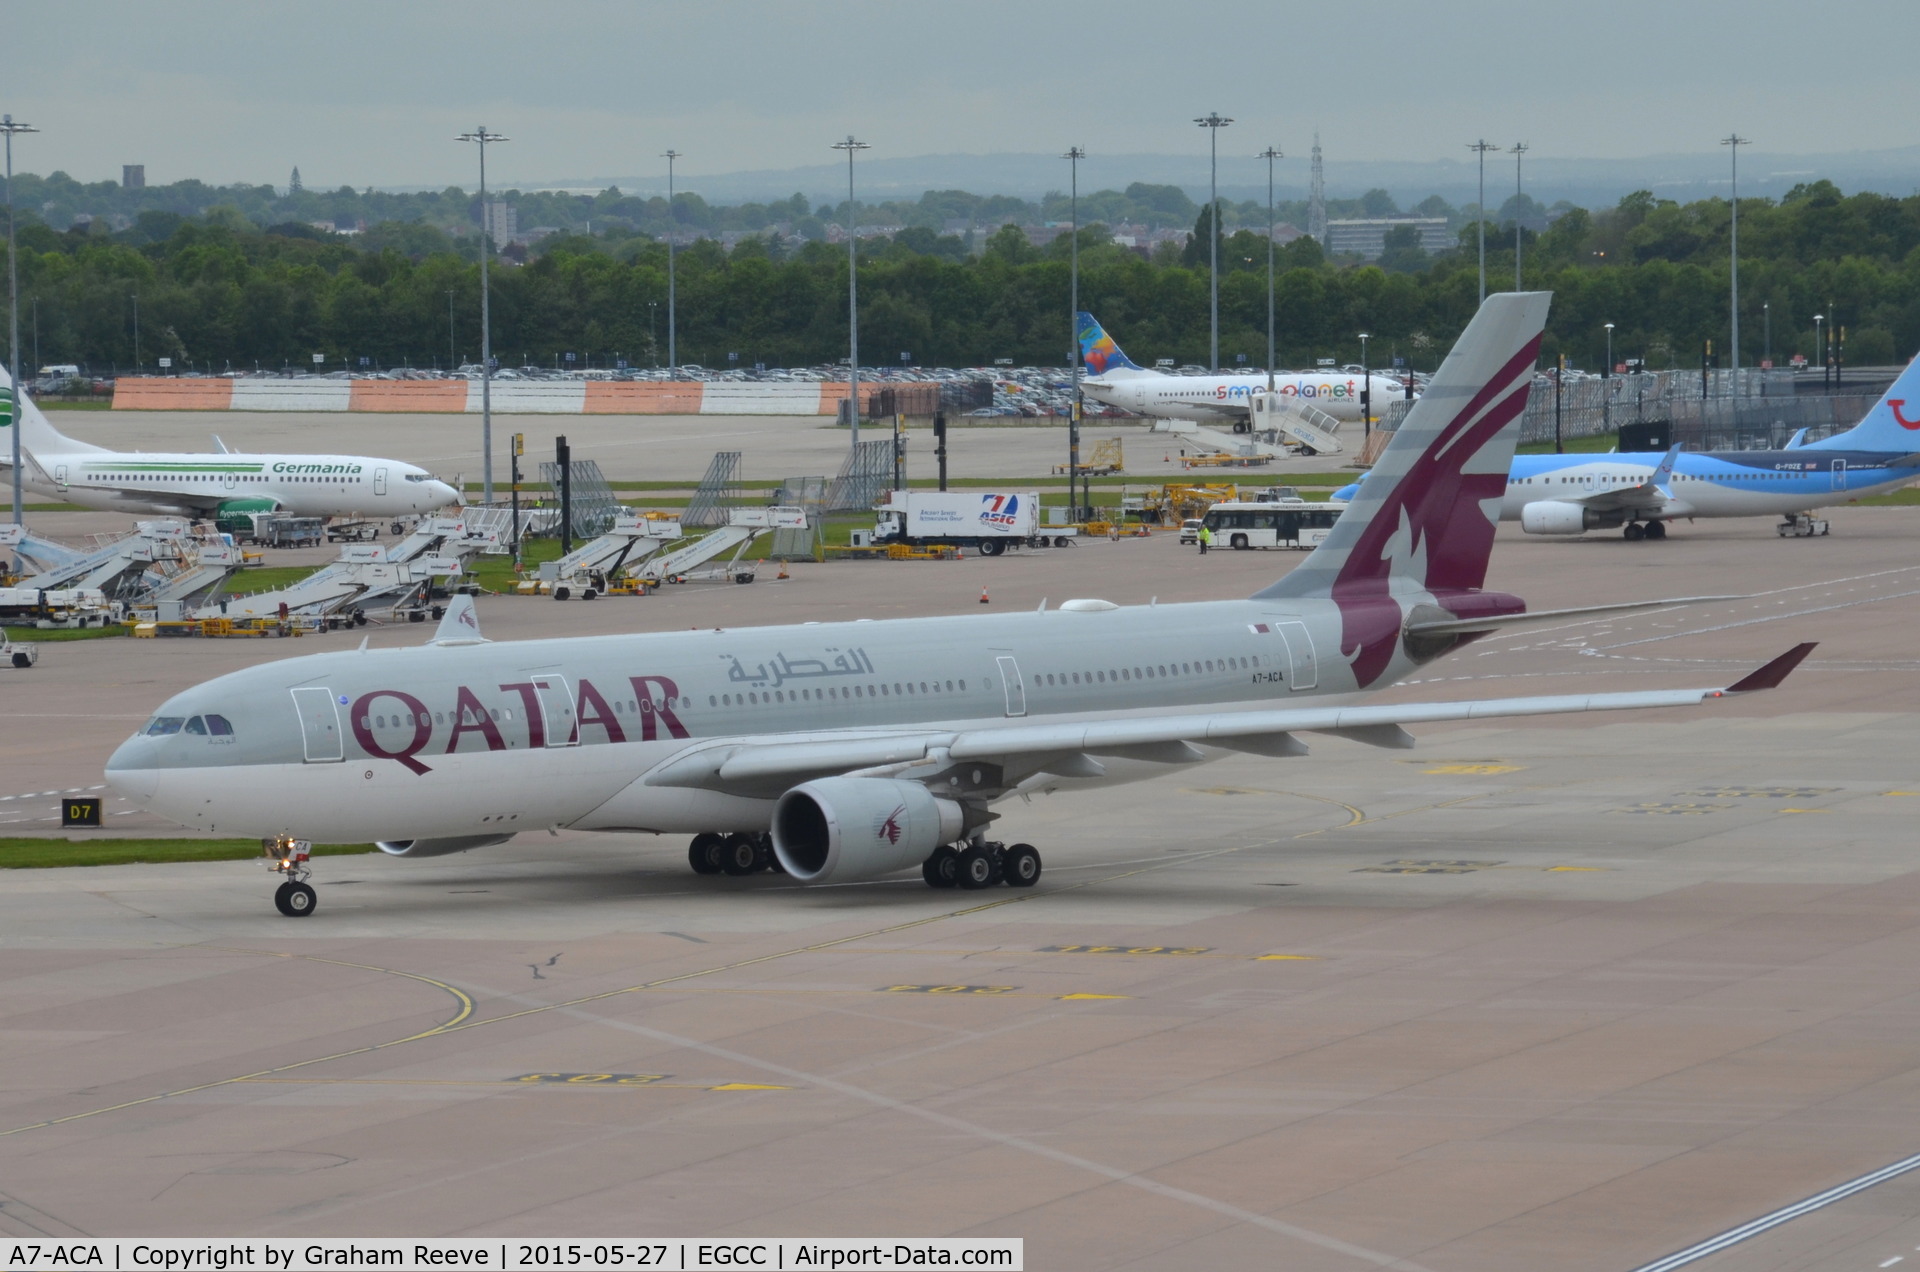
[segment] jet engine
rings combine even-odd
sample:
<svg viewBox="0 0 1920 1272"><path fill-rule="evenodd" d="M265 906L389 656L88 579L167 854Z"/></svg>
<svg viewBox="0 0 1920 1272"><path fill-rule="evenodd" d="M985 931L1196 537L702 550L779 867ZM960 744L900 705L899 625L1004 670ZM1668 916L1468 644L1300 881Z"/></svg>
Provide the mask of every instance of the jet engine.
<svg viewBox="0 0 1920 1272"><path fill-rule="evenodd" d="M387 855L412 859L446 855L507 842L513 835L476 835L435 839L418 839L391 841L377 841L376 846Z"/></svg>
<svg viewBox="0 0 1920 1272"><path fill-rule="evenodd" d="M1576 535L1592 529L1609 528L1621 524L1625 513L1618 511L1597 511L1575 503L1549 500L1532 502L1522 506L1521 525L1524 533L1538 535Z"/></svg>
<svg viewBox="0 0 1920 1272"><path fill-rule="evenodd" d="M875 878L921 864L940 846L958 841L968 831L967 809L957 802L936 797L919 783L894 779L834 777L810 781L785 792L775 808L771 835L778 860L788 875L802 883L848 882Z"/></svg>

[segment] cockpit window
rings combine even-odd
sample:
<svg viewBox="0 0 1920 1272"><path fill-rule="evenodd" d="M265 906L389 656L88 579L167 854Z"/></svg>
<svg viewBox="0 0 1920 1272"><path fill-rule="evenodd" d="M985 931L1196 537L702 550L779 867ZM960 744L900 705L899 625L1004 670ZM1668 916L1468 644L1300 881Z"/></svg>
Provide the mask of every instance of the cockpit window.
<svg viewBox="0 0 1920 1272"><path fill-rule="evenodd" d="M184 732L190 735L203 736L207 733L202 716L196 716L189 719L185 727Z"/></svg>
<svg viewBox="0 0 1920 1272"><path fill-rule="evenodd" d="M421 483L431 480L430 475L422 473L410 473L405 475L405 480L410 482Z"/></svg>
<svg viewBox="0 0 1920 1272"><path fill-rule="evenodd" d="M185 722L185 717L156 717L149 724L144 731L147 736L165 736L180 732Z"/></svg>
<svg viewBox="0 0 1920 1272"><path fill-rule="evenodd" d="M216 714L209 714L204 717L207 733L211 736L220 737L233 735L233 729L229 721L223 716Z"/></svg>

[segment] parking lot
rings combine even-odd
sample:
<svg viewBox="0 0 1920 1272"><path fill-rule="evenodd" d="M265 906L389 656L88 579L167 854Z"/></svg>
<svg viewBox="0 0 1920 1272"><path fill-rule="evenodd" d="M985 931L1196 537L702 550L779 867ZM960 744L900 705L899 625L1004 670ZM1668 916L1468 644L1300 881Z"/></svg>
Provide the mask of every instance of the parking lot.
<svg viewBox="0 0 1920 1272"><path fill-rule="evenodd" d="M1005 830L1044 849L1049 872L1031 893L937 894L914 879L806 891L768 874L744 880L692 876L681 839L563 832L426 862L352 856L319 861L320 913L296 926L271 912L268 876L253 862L0 873L0 1233L1022 1235L1033 1268L1626 1269L1912 1153L1920 1073L1920 876L1911 855L1920 588L1912 510L1837 509L1829 539L1779 541L1765 520L1682 526L1663 544L1525 539L1503 526L1490 582L1544 608L1658 596L1741 593L1744 599L1489 639L1441 661L1394 696L1433 698L1724 684L1802 639L1822 645L1783 689L1694 710L1430 727L1410 753L1317 738L1308 759L1230 758L1136 786L1008 804ZM487 597L479 617L493 639L956 612L1099 595L1124 604L1246 595L1301 559L1288 553L1192 553L1165 535L983 561L798 565L790 579L579 602ZM110 748L169 693L244 663L335 647L358 634L260 642L112 640L49 646L39 668L0 681L13 727L0 736L0 833L49 834L54 791L94 786ZM1781 1269L1869 1267L1912 1247L1913 1183L1896 1180L1697 1266ZM109 799L107 833L162 833L156 820ZM372 629L374 645L421 642L425 629Z"/></svg>

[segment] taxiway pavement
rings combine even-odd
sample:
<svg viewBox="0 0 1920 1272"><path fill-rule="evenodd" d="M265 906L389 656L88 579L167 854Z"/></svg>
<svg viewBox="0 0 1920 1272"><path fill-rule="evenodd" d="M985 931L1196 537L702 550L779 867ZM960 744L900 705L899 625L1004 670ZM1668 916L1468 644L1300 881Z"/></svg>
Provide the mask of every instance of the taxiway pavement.
<svg viewBox="0 0 1920 1272"><path fill-rule="evenodd" d="M1782 690L1692 709L1423 729L1411 753L1318 739L1305 760L1234 758L1133 786L1009 805L1001 830L1044 851L1048 873L1033 892L933 893L915 879L825 889L691 875L679 838L530 834L502 848L424 861L321 859L319 912L298 924L275 915L256 863L0 872L0 1232L61 1234L1016 1235L1037 1269L1400 1268L1452 1272L1626 1269L1920 1150L1920 871L1917 866L1920 513L1842 508L1827 539L1779 541L1765 521L1700 523L1661 543L1527 540L1503 526L1490 580L1540 608L1667 595L1746 592L1742 600L1489 639L1444 659L1395 695L1449 697L1725 683L1802 639L1823 644ZM1298 561L1292 554L1182 550L1167 536L989 560L799 566L786 582L668 588L646 599L483 601L480 621L492 638L954 612L1095 595L1126 603L1245 595ZM274 642L110 641L50 646L32 673L7 673L0 796L94 784L110 747L170 692L246 662L336 647L359 634ZM1914 1238L1912 1179L1866 1193L1697 1266L1778 1270L1871 1267ZM0 800L0 832L46 834L50 799ZM375 629L374 644L425 640L424 627ZM121 832L159 828L141 814L108 818Z"/></svg>

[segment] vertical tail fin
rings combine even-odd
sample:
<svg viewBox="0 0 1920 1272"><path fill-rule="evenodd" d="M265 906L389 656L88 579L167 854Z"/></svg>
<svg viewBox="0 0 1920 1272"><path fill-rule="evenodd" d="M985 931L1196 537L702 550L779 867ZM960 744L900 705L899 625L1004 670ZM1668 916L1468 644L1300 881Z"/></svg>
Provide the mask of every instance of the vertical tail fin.
<svg viewBox="0 0 1920 1272"><path fill-rule="evenodd" d="M1505 487L1551 298L1543 293L1500 293L1487 298L1324 541L1297 569L1256 595L1255 599L1319 597L1339 600L1476 589L1483 584Z"/></svg>
<svg viewBox="0 0 1920 1272"><path fill-rule="evenodd" d="M1896 379L1877 403L1854 428L1806 445L1807 449L1839 449L1890 452L1909 454L1920 450L1920 357L1916 357Z"/></svg>
<svg viewBox="0 0 1920 1272"><path fill-rule="evenodd" d="M0 427L0 440L6 439L8 427L19 427L22 452L29 455L61 453L100 452L106 449L66 437L54 429L23 389L16 387L4 367L0 367L0 398L5 400L6 425ZM10 444L0 447L0 467L9 466L11 448Z"/></svg>
<svg viewBox="0 0 1920 1272"><path fill-rule="evenodd" d="M1130 360L1091 314L1083 311L1076 314L1076 324L1082 362L1092 376L1101 376L1116 371L1140 372L1144 370Z"/></svg>

